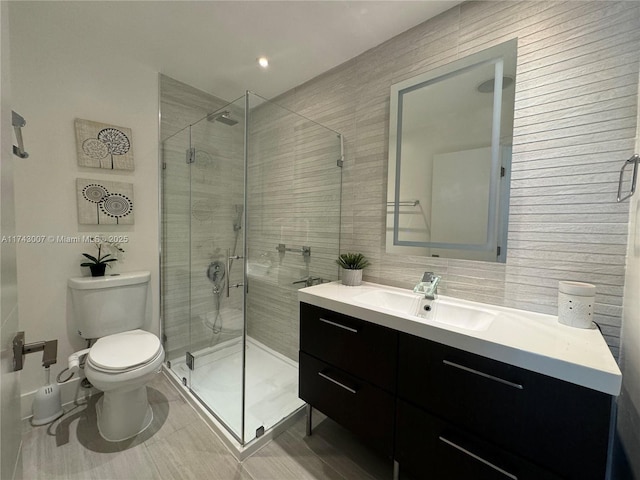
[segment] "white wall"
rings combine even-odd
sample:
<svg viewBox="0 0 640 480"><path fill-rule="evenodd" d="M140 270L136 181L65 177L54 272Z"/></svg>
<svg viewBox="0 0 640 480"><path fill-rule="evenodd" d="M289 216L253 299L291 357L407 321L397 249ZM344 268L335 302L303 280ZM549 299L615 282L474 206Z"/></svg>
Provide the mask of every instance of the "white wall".
<svg viewBox="0 0 640 480"><path fill-rule="evenodd" d="M16 258L16 249L14 244L3 241L0 245L0 371L0 479L22 479L21 436L21 427L18 414L20 406L20 372L13 372L12 351L12 340L19 328L18 313ZM1 154L0 169L0 230L3 235L11 236L15 233L13 164L22 161L12 154L13 135L11 124L10 66L8 2L1 2L0 9L1 38L0 42L1 72L0 88L1 94L0 123Z"/></svg>
<svg viewBox="0 0 640 480"><path fill-rule="evenodd" d="M81 39L30 13L35 6L30 2L12 2L10 6L12 77L14 106L29 122L23 136L31 158L15 164L16 230L19 235L58 235L75 236L94 233L129 235L124 261L118 263L110 272L150 270L152 274L151 290L153 310L147 329L159 335L158 168L158 102L157 73L145 66L127 60L117 52L88 50ZM69 244L47 241L42 244L17 244L20 323L28 341L58 338L58 363L52 367L53 377L64 368L69 354L86 346L68 325L67 277L89 274L80 265L82 252L93 253L94 247L86 244ZM135 171L109 171L78 166L76 161L74 118L88 119L132 128ZM135 225L80 226L77 221L75 182L78 177L134 183ZM24 395L43 385L43 370L38 355L30 355L22 375L23 415L31 408L30 398Z"/></svg>
<svg viewBox="0 0 640 480"><path fill-rule="evenodd" d="M640 343L640 195L636 194L630 199L629 234L625 281L623 317L621 340L620 366L623 376L623 385L621 394L618 401L618 434L624 452L618 451L618 460L625 456L628 463L626 467L617 466L620 470L614 478L626 478L631 475L635 478L640 478L640 351L638 347ZM638 129L635 153L640 153L640 128ZM638 113L638 125L640 126L640 107Z"/></svg>

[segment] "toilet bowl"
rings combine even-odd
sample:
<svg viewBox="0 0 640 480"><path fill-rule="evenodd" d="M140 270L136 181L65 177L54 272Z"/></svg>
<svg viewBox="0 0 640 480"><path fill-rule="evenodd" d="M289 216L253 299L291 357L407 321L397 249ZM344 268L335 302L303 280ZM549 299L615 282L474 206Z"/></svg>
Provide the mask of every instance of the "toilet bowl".
<svg viewBox="0 0 640 480"><path fill-rule="evenodd" d="M149 294L150 271L124 273L102 277L77 277L68 279L73 313L74 328L80 337L95 343L89 349L78 352L70 357L70 369L79 368L79 357L87 354L84 370L87 378L96 388L103 391L104 395L96 404L99 433L108 441L121 441L139 434L152 423L153 413L147 398L146 385L160 369L164 358L164 351L157 336L142 329L151 313Z"/></svg>
<svg viewBox="0 0 640 480"><path fill-rule="evenodd" d="M139 434L149 426L153 419L153 413L147 398L146 384L160 371L164 357L164 352L158 338L151 333L137 329L100 338L90 349L85 365L85 374L94 387L104 392L104 396L96 404L98 428L102 437L109 441L121 441Z"/></svg>

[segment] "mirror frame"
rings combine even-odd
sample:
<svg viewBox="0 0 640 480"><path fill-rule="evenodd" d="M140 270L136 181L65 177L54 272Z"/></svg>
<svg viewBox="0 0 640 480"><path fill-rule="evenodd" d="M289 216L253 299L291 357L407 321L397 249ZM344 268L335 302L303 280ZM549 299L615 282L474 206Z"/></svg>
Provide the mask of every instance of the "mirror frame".
<svg viewBox="0 0 640 480"><path fill-rule="evenodd" d="M513 64L515 90L515 67L517 56L517 39L513 39L395 84L391 85L390 105L388 176L387 203L387 232L390 226L388 221L389 207L393 207L393 246L406 247L441 248L451 250L478 251L490 251L496 249L496 262L506 262L509 200L509 190L511 161L503 162L500 158L501 154L500 135L501 114L496 120L495 112L501 110L503 95L502 85L505 59ZM470 70L484 64L495 64L495 77L493 105L494 117L491 139L491 150L492 154L487 241L483 244L472 244L408 241L399 239L399 216L400 206L408 201L400 199L399 183L401 168L401 156L403 95ZM504 188L500 183L501 168L504 162ZM390 249L387 244L387 253L394 253Z"/></svg>

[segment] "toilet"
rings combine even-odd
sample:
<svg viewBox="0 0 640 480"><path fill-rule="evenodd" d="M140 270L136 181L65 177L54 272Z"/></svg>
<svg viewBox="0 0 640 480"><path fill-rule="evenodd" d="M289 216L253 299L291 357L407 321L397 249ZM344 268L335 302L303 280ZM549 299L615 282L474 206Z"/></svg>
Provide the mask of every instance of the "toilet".
<svg viewBox="0 0 640 480"><path fill-rule="evenodd" d="M84 373L93 386L105 393L96 405L98 429L102 437L109 441L121 441L137 435L145 430L153 421L153 412L148 402L146 384L160 371L164 358L164 351L157 335L142 330L146 315L150 272L133 272L103 277L77 277L68 279L74 319L78 334L83 338L95 341L88 350L77 353L86 356Z"/></svg>

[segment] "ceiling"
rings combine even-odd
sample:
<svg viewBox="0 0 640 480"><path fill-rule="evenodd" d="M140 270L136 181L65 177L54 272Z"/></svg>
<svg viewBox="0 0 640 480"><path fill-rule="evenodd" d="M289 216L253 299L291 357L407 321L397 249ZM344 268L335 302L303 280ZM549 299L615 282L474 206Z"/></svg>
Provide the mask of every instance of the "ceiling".
<svg viewBox="0 0 640 480"><path fill-rule="evenodd" d="M454 1L190 1L72 1L12 2L10 14L24 16L31 22L48 25L75 36L90 49L118 52L171 77L230 101L240 96L248 89L267 97L272 98L340 64L459 3ZM261 70L255 59L262 55L269 57L270 67Z"/></svg>

